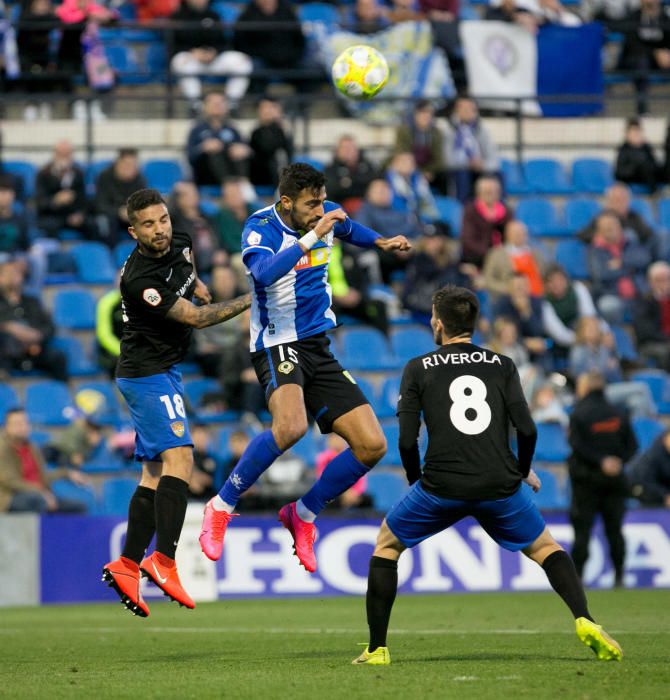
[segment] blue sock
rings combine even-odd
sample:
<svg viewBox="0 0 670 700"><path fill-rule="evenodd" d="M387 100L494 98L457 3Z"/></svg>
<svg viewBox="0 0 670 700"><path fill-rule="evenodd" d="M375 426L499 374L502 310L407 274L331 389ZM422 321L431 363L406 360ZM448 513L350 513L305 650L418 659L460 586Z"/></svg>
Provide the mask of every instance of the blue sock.
<svg viewBox="0 0 670 700"><path fill-rule="evenodd" d="M275 441L271 430L266 430L255 437L249 444L232 472L229 476L219 493L220 498L229 505L235 506L242 494L252 486L262 474L282 453Z"/></svg>
<svg viewBox="0 0 670 700"><path fill-rule="evenodd" d="M315 515L325 508L326 503L335 499L352 486L369 471L368 467L359 461L354 455L351 449L347 449L336 457L328 464L318 480L307 493L300 499L305 507Z"/></svg>

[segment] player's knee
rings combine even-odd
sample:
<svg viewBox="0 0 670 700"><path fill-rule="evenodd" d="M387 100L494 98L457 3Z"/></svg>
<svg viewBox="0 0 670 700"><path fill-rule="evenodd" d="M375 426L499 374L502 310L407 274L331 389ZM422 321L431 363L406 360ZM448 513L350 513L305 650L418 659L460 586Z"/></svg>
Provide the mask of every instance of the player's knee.
<svg viewBox="0 0 670 700"><path fill-rule="evenodd" d="M283 452L298 442L306 433L308 427L306 417L296 418L289 422L284 422L277 425L273 425L272 432L278 446Z"/></svg>
<svg viewBox="0 0 670 700"><path fill-rule="evenodd" d="M371 467L378 463L384 456L387 450L387 445L384 433L380 432L370 437L363 443L353 449L355 455L360 462Z"/></svg>

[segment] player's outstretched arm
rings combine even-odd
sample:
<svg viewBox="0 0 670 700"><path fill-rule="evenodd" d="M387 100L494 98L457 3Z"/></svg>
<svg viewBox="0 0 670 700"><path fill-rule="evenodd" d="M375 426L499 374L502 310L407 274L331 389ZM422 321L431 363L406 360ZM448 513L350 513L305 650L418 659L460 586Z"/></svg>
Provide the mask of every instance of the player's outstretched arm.
<svg viewBox="0 0 670 700"><path fill-rule="evenodd" d="M182 324L198 328L203 328L230 320L250 307L251 303L251 295L247 294L228 301L200 306L196 306L183 298L179 298L167 313L167 318Z"/></svg>

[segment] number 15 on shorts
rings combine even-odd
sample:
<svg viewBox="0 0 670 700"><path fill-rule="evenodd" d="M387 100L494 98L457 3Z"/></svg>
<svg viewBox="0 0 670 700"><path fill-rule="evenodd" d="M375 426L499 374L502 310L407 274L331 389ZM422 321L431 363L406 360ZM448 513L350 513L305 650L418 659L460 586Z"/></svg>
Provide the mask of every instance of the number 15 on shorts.
<svg viewBox="0 0 670 700"><path fill-rule="evenodd" d="M182 397L178 394L174 394L172 398L166 394L159 397L165 408L169 419L173 420L178 417L185 418L185 409Z"/></svg>

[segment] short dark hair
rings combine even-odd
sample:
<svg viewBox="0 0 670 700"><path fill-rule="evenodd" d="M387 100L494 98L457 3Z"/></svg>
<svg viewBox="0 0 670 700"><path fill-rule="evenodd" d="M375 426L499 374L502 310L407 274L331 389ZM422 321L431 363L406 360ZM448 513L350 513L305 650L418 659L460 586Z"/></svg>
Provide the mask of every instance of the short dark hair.
<svg viewBox="0 0 670 700"><path fill-rule="evenodd" d="M154 189L142 189L131 194L127 201L127 214L131 225L134 225L136 218L136 212L140 211L150 206L158 204L163 204L167 206L165 201L159 191Z"/></svg>
<svg viewBox="0 0 670 700"><path fill-rule="evenodd" d="M282 170L279 181L278 188L280 196L285 196L293 200L297 198L302 191L306 189L315 195L320 194L321 190L325 185L325 175L307 163L298 162L289 165Z"/></svg>
<svg viewBox="0 0 670 700"><path fill-rule="evenodd" d="M129 147L125 147L118 150L117 159L130 156L134 157L138 157L138 150L135 148Z"/></svg>
<svg viewBox="0 0 670 700"><path fill-rule="evenodd" d="M16 414L21 413L25 413L25 408L20 405L15 405L7 409L5 413L4 423L6 424L10 416Z"/></svg>
<svg viewBox="0 0 670 700"><path fill-rule="evenodd" d="M570 279L568 274L563 266L557 263L552 263L547 266L544 275L544 280L546 281L550 279L554 275L559 274L569 280Z"/></svg>
<svg viewBox="0 0 670 700"><path fill-rule="evenodd" d="M434 293L432 300L437 318L442 322L447 337L452 338L473 334L480 307L478 298L470 289L453 285L447 285Z"/></svg>
<svg viewBox="0 0 670 700"><path fill-rule="evenodd" d="M5 190L9 190L16 191L16 183L12 175L8 173L0 173L0 189Z"/></svg>
<svg viewBox="0 0 670 700"><path fill-rule="evenodd" d="M434 109L434 105L432 101L428 99L420 99L415 103L413 112L418 112L423 111L429 109Z"/></svg>

